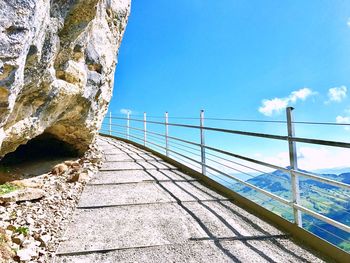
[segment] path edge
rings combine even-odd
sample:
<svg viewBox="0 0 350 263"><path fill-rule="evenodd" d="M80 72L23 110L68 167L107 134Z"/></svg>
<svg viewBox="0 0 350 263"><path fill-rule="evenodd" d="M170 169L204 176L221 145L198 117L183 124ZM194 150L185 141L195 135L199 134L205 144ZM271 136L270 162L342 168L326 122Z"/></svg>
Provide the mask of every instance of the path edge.
<svg viewBox="0 0 350 263"><path fill-rule="evenodd" d="M299 227L295 224L279 216L239 194L194 170L187 166L150 148L133 141L115 136L99 133L100 136L119 140L133 145L141 149L148 151L167 162L175 166L182 172L197 179L199 183L224 196L232 200L231 202L274 226L280 230L289 234L298 245L311 249L311 253L315 254L327 262L350 262L350 254L342 250L325 240L313 234L306 230Z"/></svg>

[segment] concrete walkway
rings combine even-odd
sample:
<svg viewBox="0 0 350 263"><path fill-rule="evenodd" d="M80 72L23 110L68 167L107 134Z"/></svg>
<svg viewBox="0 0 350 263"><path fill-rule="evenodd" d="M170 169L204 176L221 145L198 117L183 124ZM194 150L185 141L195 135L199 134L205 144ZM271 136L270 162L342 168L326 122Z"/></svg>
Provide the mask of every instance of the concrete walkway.
<svg viewBox="0 0 350 263"><path fill-rule="evenodd" d="M317 257L294 243L282 232L232 203L224 197L205 187L189 176L180 172L173 166L166 163L157 157L132 145L109 138L100 137L98 142L103 149L105 156L104 166L85 188L71 223L66 233L65 240L60 245L56 262L207 262L215 263L226 262L324 262Z"/></svg>

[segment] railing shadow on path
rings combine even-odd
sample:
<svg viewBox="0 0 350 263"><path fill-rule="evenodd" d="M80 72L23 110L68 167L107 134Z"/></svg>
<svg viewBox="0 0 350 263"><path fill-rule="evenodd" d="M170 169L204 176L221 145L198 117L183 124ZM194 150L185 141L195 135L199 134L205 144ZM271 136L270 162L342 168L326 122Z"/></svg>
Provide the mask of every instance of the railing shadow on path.
<svg viewBox="0 0 350 263"><path fill-rule="evenodd" d="M219 249L235 262L241 262L236 256L231 253L228 249L224 248L220 242L224 240L238 240L244 244L247 247L269 262L276 262L262 251L247 242L254 240L268 240L278 247L278 248L299 260L305 262L312 262L284 247L277 239L288 239L290 235L272 235L248 218L228 206L215 196L201 188L193 182L190 181L186 182L203 193L211 197L222 207L235 215L264 235L251 236L247 237L243 235L220 215L196 196L184 188L179 183L164 172L164 171L154 164L154 162L168 167L172 172L185 180L188 180L176 169L170 169L173 168L164 162L148 153L133 146L125 144L121 145L107 140L102 140L112 145L129 157L134 162L141 166L143 171L148 174L161 189L168 193L171 197L175 199L177 204L194 219L209 237L207 240L212 240L216 247ZM153 165L154 169L166 177L180 189L187 194L196 200L196 202L217 218L235 237L223 237L225 238L216 237L199 217L192 211L175 195L160 182L140 161ZM145 155L153 160L145 158ZM137 156L141 159L137 159L133 156ZM142 154L139 153L141 150Z"/></svg>

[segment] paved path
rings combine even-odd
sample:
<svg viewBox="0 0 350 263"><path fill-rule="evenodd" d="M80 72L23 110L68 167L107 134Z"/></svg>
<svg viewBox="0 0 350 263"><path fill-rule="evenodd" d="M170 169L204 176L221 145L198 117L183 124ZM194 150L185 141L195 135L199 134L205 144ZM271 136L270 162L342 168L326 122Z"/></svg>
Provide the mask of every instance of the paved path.
<svg viewBox="0 0 350 263"><path fill-rule="evenodd" d="M323 262L309 252L292 242L289 237L264 221L238 207L222 196L203 186L197 181L153 155L126 143L109 138L100 137L98 141L105 153L105 163L100 171L85 188L71 223L67 231L65 239L60 245L56 262L167 262L209 262L213 263L232 262Z"/></svg>

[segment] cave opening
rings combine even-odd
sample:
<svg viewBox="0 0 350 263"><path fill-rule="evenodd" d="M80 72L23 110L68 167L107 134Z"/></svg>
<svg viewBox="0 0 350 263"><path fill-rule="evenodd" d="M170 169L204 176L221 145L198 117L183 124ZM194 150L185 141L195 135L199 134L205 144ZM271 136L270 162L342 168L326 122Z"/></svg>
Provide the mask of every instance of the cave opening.
<svg viewBox="0 0 350 263"><path fill-rule="evenodd" d="M27 142L26 144L20 146L13 152L6 154L0 161L0 183L10 182L8 181L23 179L47 173L51 170L53 166L66 160L76 159L80 156L78 151L71 145L59 139L53 135L48 133L44 133Z"/></svg>

